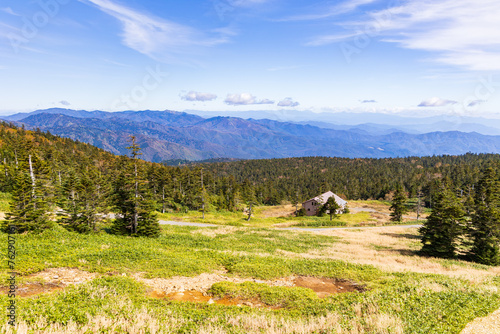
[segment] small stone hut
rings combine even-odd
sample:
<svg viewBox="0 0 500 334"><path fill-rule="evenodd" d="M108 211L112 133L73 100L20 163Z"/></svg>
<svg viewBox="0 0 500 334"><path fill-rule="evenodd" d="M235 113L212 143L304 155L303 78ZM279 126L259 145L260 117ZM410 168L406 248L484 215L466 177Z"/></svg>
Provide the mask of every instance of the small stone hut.
<svg viewBox="0 0 500 334"><path fill-rule="evenodd" d="M320 207L326 203L329 198L333 196L336 202L340 207L337 211L337 213L343 213L344 209L348 202L344 200L337 195L330 191L313 198L306 201L301 205L305 210L307 216L312 216L317 214Z"/></svg>

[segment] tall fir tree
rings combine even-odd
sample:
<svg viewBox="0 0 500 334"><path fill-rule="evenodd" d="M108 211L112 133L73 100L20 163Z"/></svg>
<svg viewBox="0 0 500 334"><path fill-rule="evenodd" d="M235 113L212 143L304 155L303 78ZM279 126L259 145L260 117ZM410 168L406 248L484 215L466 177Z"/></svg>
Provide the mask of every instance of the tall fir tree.
<svg viewBox="0 0 500 334"><path fill-rule="evenodd" d="M465 212L460 202L457 198L455 194L450 188L449 183L445 180L441 184L433 195L434 203L431 213L418 232L422 235L422 242L423 246L421 252L427 255L446 258L451 258L456 255L457 249L465 232L466 224Z"/></svg>
<svg viewBox="0 0 500 334"><path fill-rule="evenodd" d="M126 168L120 172L113 185L113 200L114 206L117 211L117 216L111 229L112 234L125 235L155 237L160 236L160 230L159 223L155 211L155 205L149 190L142 179L139 170L137 160L140 153L140 148L136 141L135 137L131 136L131 141L132 145L127 148L131 150L132 161L127 163Z"/></svg>
<svg viewBox="0 0 500 334"><path fill-rule="evenodd" d="M51 227L53 225L47 215L48 209L48 205L45 199L42 183L36 179L34 175L30 155L29 160L31 164L31 169L23 163L20 163L18 168L15 173L12 195L12 201L10 204L10 212L7 213L7 218L4 224L4 229L21 233L28 231L32 231L39 232ZM13 229L8 227L15 227Z"/></svg>
<svg viewBox="0 0 500 334"><path fill-rule="evenodd" d="M470 252L474 260L480 263L488 265L500 265L500 251L499 247L500 239L500 185L496 171L493 167L488 167L479 181L475 196L475 211L472 217L471 236L473 244L472 248Z"/></svg>
<svg viewBox="0 0 500 334"><path fill-rule="evenodd" d="M390 217L391 215L391 221L400 222L403 220L403 216L408 210L406 206L407 197L402 186L398 185L392 201L391 207L390 208L391 212Z"/></svg>
<svg viewBox="0 0 500 334"><path fill-rule="evenodd" d="M102 184L101 178L96 171L90 169L79 175L71 171L62 186L59 204L63 212L59 213L60 218L59 223L69 229L81 233L97 232L97 224L101 221L106 210L106 203L105 198L106 192Z"/></svg>

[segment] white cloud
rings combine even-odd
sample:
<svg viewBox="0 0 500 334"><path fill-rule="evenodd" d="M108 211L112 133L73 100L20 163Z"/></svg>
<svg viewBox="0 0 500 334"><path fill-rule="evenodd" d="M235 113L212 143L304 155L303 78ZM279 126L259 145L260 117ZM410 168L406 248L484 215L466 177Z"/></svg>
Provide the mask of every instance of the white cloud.
<svg viewBox="0 0 500 334"><path fill-rule="evenodd" d="M377 101L372 99L370 100L365 100L359 101L362 103L377 103Z"/></svg>
<svg viewBox="0 0 500 334"><path fill-rule="evenodd" d="M193 46L213 46L222 43L227 42L227 36L223 31L219 31L216 37L207 37L202 33L191 27L173 22L144 13L137 12L130 8L117 4L110 0L79 0L82 2L92 4L102 11L110 15L120 21L123 27L122 38L123 44L139 52L158 60L172 60L172 55L187 53Z"/></svg>
<svg viewBox="0 0 500 334"><path fill-rule="evenodd" d="M266 104L274 104L274 101L267 99L259 100L254 96L248 93L243 93L239 94L228 94L224 102L229 105L245 105Z"/></svg>
<svg viewBox="0 0 500 334"><path fill-rule="evenodd" d="M180 98L184 99L182 100L191 101L211 101L217 98L217 95L209 93L204 93L192 91L189 92Z"/></svg>
<svg viewBox="0 0 500 334"><path fill-rule="evenodd" d="M69 106L72 104L68 102L69 101L63 100L58 102L60 103L58 104L61 104L65 106Z"/></svg>
<svg viewBox="0 0 500 334"><path fill-rule="evenodd" d="M500 70L500 15L500 2L496 0L435 0L431 1L409 0L401 4L381 10L369 13L367 19L355 22L340 22L345 26L349 26L356 35L364 35L370 38L377 38L389 43L396 43L405 48L429 51L436 53L435 61L479 71ZM308 45L321 45L355 37L345 33L336 35L320 36L312 40Z"/></svg>
<svg viewBox="0 0 500 334"><path fill-rule="evenodd" d="M283 107L296 107L300 105L300 103L293 101L293 99L289 97L286 98L278 103L277 105Z"/></svg>
<svg viewBox="0 0 500 334"><path fill-rule="evenodd" d="M427 100L422 101L418 106L421 107L440 107L454 104L458 103L456 101L438 98L439 97L434 97Z"/></svg>

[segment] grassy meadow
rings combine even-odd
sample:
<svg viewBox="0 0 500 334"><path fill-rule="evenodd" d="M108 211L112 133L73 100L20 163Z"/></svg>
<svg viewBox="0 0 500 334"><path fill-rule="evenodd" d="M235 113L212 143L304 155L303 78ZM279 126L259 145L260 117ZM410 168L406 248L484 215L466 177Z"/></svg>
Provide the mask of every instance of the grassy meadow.
<svg viewBox="0 0 500 334"><path fill-rule="evenodd" d="M248 216L247 212L243 210L232 212L223 212L211 211L205 212L205 219L202 218L202 212L197 211L181 212L172 212L158 215L161 220L168 220L223 225L257 227L354 227L371 226L394 225L394 223L389 221L390 208L390 202L386 201L371 200L349 201L350 213L338 215L330 221L330 217L326 215L322 217L312 216L295 217L295 206L288 204L284 204L276 206L258 206L254 207L250 221L247 220ZM405 221L401 224L416 224L416 214L412 212L405 216ZM427 217L426 212L420 217Z"/></svg>
<svg viewBox="0 0 500 334"><path fill-rule="evenodd" d="M161 237L154 239L112 236L103 232L86 236L57 228L38 234L24 234L16 236L16 268L19 291L34 286L56 285L57 290L17 298L18 325L10 327L3 318L0 325L4 333L458 333L475 318L485 316L500 307L500 269L457 260L436 259L418 256L420 242L417 229L398 226L361 229L323 230L318 232L278 230L272 225L301 222L298 218L282 215L290 210L288 206L257 208L251 226L245 226L243 213L207 214L205 222L224 226L200 227L163 225ZM223 278L213 283L204 293L214 299L246 300L262 306L257 308L251 304L225 305L214 303L174 300L165 295L151 294L158 291L158 283L168 283L175 288L184 277L195 278L214 273ZM310 289L296 286L274 286L268 282L281 279L293 280L298 277L316 277L354 283L363 290L321 296ZM49 271L68 267L81 275L91 274L92 279L75 279L74 283L61 284L61 278ZM359 225L370 220L370 211L340 216L339 221L347 216L346 225ZM194 221L197 213L167 214L162 219ZM0 277L3 286L7 286L8 272L6 254L2 253ZM0 307L6 309L9 299L4 292L0 296ZM319 217L302 217L304 222L315 222ZM7 234L0 234L0 242L7 246ZM359 205L386 205L378 203L362 203Z"/></svg>

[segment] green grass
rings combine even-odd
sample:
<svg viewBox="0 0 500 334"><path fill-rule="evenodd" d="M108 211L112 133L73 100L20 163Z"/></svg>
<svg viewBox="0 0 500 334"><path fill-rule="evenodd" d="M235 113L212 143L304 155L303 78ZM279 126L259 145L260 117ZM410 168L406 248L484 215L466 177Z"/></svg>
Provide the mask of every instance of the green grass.
<svg viewBox="0 0 500 334"><path fill-rule="evenodd" d="M251 255L264 253L275 256L281 251L300 253L332 245L338 239L326 236L300 235L285 231L254 229L237 229L231 233L208 236L196 232L200 228L192 227L163 226L162 236L156 239L121 237L104 234L94 235L84 235L68 232L62 229L46 231L38 235L30 234L16 236L17 270L23 274L29 274L53 267L74 267L97 272L118 272L143 271L154 277L168 277L176 275L195 275L225 267L238 273L237 267L241 256L232 255L237 252L248 254L249 259L261 259ZM7 272L7 262L4 253L0 269ZM7 234L0 234L0 244L7 244ZM208 227L207 231L214 230Z"/></svg>
<svg viewBox="0 0 500 334"><path fill-rule="evenodd" d="M39 235L25 234L16 236L17 257L16 268L21 275L18 282L30 281L28 274L48 268L69 267L100 273L114 273L111 277L104 276L91 282L67 288L62 292L26 298L17 298L18 317L33 327L42 326L41 331L47 330L51 324L83 326L99 317L109 319L108 325L99 324L101 333L125 332L135 322L155 323L157 328L166 333L191 333L203 330L210 332L215 330L205 327L211 324L228 333L250 333L245 324L234 320L243 317L263 317L274 323L281 321L290 324L307 321L320 322L321 317L334 313L340 315L340 325L346 329L362 326L366 332L377 332L371 327L369 319L375 314L387 314L399 319L406 333L457 333L475 317L484 316L500 306L500 298L498 294L466 280L437 275L386 272L369 265L359 265L337 260L301 258L300 254L333 246L343 240L322 235L258 228L233 228L229 229L168 226L162 226L162 236L156 239L120 237L104 234L82 235L60 229L46 231ZM353 280L366 286L368 290L363 293L344 293L320 299L310 290L301 288L272 287L264 284L250 282L239 284L225 282L214 284L209 292L216 296L227 296L258 299L267 305L283 307L279 310L176 302L148 297L145 286L128 277L120 277L121 273L145 272L146 277L192 276L225 268L230 275L260 279L272 279L290 276L311 276ZM8 271L6 265L6 253L2 253L0 269L4 280ZM486 283L494 287L500 287L500 279L493 277ZM0 294L0 307L5 308L9 298ZM451 267L463 263L453 260L443 260ZM0 234L0 243L7 244L6 234ZM477 266L478 270L488 270L487 266ZM254 332L267 332L264 327ZM114 322L121 328L110 327ZM331 328L323 332L334 332Z"/></svg>
<svg viewBox="0 0 500 334"><path fill-rule="evenodd" d="M374 221L369 212L364 212L345 214L339 215L331 221L329 216L319 217L315 216L293 217L263 217L261 213L267 207L256 207L255 212L250 221L245 220L247 216L240 211L236 212L229 212L225 211L219 212L209 212L205 213L205 219L202 219L202 214L197 211L190 211L186 213L172 213L158 214L159 219L164 220L171 220L178 221L202 223L218 225L261 227L268 227L279 226L285 224L290 226L305 227L351 226L361 226L363 222L370 222Z"/></svg>
<svg viewBox="0 0 500 334"><path fill-rule="evenodd" d="M360 226L360 223L374 221L371 217L369 212L361 212L353 214L343 214L337 215L337 217L330 220L330 216L326 215L322 217L311 216L307 217L297 217L296 219L297 223L292 226L303 227L326 227L333 226L344 227L349 226L353 227L356 226Z"/></svg>
<svg viewBox="0 0 500 334"><path fill-rule="evenodd" d="M125 332L130 323L143 327L152 323L163 333L194 333L210 324L215 324L224 331L230 333L248 333L249 329L233 320L252 316L270 319L284 319L289 323L302 322L306 320L319 321L320 317L333 313L341 315L339 322L345 330L352 329L353 323L358 326L367 326L368 319L374 312L391 315L400 319L406 333L459 333L464 326L475 318L486 315L500 305L500 297L496 294L487 294L478 292L463 282L424 275L402 274L387 281L383 288L373 289L364 293L350 293L335 295L321 300L308 289L299 288L270 287L263 284L249 283L236 284L227 282L214 284L210 292L215 296L228 296L260 299L264 304L283 307L277 310L175 302L164 299L154 299L147 296L145 287L132 279L124 277L103 277L88 283L70 287L61 293L44 295L30 298L17 298L17 314L19 319L42 331L47 330L51 324L74 324L83 326L101 321L100 333ZM433 281L444 287L439 293L419 286ZM0 295L0 307L6 308L9 299L4 295ZM331 328L326 333L334 333Z"/></svg>
<svg viewBox="0 0 500 334"><path fill-rule="evenodd" d="M0 212L7 212L10 208L9 203L10 205L11 198L11 194L9 193L4 193L0 192Z"/></svg>

